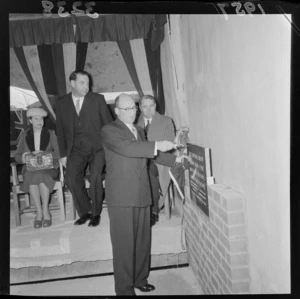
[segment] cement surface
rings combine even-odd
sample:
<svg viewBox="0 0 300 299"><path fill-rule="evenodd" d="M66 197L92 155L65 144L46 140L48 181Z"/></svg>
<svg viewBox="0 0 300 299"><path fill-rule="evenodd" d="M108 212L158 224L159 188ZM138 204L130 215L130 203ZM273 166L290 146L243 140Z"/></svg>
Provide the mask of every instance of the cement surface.
<svg viewBox="0 0 300 299"><path fill-rule="evenodd" d="M36 296L115 296L114 285L114 280L113 275L108 275L106 276L56 281L36 284L18 285L10 287L10 295ZM136 289L135 288L136 295L198 295L202 294L201 288L195 277L193 270L189 267L182 267L180 268L176 268L161 270L156 270L150 271L148 282L154 285L156 289L152 292L144 293Z"/></svg>

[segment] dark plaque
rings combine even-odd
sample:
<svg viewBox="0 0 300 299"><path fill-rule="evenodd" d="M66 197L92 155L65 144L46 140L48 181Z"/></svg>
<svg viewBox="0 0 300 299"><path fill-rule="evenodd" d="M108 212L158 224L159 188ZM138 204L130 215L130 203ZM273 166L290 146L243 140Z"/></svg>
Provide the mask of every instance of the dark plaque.
<svg viewBox="0 0 300 299"><path fill-rule="evenodd" d="M191 161L189 163L189 169L190 191L190 195L191 199L195 202L206 215L209 216L208 202L207 185L207 177L211 177L210 158L210 152L209 148L202 147L190 144L187 145L188 150L188 154L191 158Z"/></svg>

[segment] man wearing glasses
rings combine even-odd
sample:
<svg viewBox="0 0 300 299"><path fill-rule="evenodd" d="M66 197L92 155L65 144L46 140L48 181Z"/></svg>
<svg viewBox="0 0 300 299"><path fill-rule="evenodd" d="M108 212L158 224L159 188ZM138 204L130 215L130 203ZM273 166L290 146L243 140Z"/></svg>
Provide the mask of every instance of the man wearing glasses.
<svg viewBox="0 0 300 299"><path fill-rule="evenodd" d="M149 267L151 244L150 207L152 202L151 197L151 192L147 168L147 158L154 158L157 162L168 166L174 165L177 159L173 154L163 153L176 147L174 143L170 141L148 142L145 138L143 129L134 125L137 108L133 99L130 95L122 94L115 99L115 111L117 118L115 121L103 127L101 131L101 138L105 154L107 172L105 181L106 197L110 222L110 231L113 253L113 263L116 295L135 295L134 287L143 292L149 292L156 288L152 285L148 284Z"/></svg>

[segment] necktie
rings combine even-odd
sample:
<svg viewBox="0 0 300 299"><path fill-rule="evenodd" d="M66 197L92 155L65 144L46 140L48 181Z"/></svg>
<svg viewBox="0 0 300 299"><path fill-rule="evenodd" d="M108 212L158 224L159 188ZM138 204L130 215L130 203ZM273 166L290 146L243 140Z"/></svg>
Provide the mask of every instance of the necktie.
<svg viewBox="0 0 300 299"><path fill-rule="evenodd" d="M137 139L137 133L136 129L132 124L131 128L131 132L132 131L136 139Z"/></svg>
<svg viewBox="0 0 300 299"><path fill-rule="evenodd" d="M150 124L150 122L151 121L147 120L147 124L145 128L144 129L146 137L147 139L147 135Z"/></svg>
<svg viewBox="0 0 300 299"><path fill-rule="evenodd" d="M77 114L79 115L80 111L80 99L77 99L76 106L75 106Z"/></svg>

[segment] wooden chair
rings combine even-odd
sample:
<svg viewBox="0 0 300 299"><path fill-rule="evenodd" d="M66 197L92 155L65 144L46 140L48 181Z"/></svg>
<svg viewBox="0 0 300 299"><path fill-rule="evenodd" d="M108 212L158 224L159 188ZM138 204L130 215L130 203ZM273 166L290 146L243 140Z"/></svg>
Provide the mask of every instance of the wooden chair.
<svg viewBox="0 0 300 299"><path fill-rule="evenodd" d="M20 182L23 181L22 175L18 175L17 170L17 164L14 162L10 164L11 168L11 178L13 198L14 210L16 225L19 226L21 225L21 214L35 211L36 210L35 206L30 204L30 200L29 195L20 190ZM65 222L66 218L65 205L63 189L64 183L64 178L63 169L61 163L59 163L60 172L60 176L59 181L56 181L54 189L57 193L57 197L59 204L55 204L51 203L49 206L50 210L60 209L60 219ZM19 201L19 195L25 194L25 207L21 209Z"/></svg>

